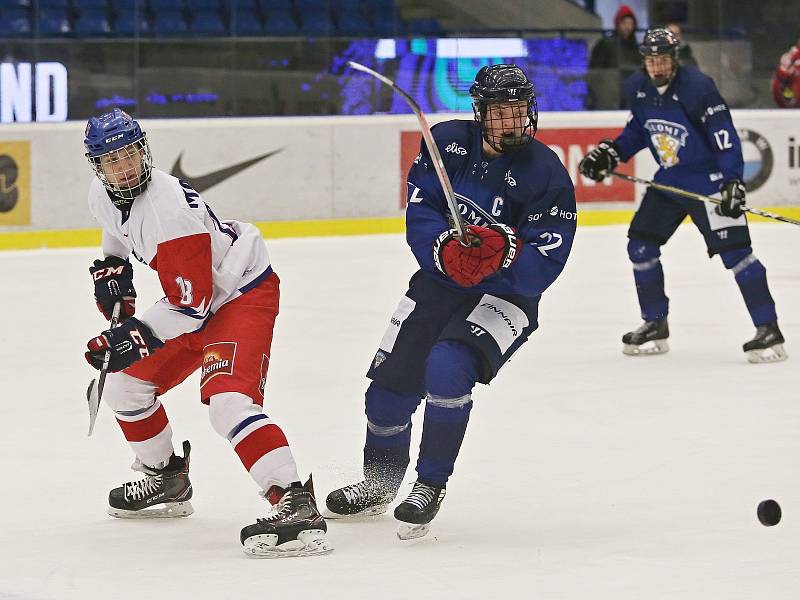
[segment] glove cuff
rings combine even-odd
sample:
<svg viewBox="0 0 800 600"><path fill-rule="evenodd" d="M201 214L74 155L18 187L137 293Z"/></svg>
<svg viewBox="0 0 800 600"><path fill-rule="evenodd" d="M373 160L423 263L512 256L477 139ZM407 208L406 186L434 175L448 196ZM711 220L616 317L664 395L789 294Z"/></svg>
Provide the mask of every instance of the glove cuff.
<svg viewBox="0 0 800 600"><path fill-rule="evenodd" d="M447 277L448 275L443 265L442 258L442 253L447 245L452 241L457 239L457 232L454 228L443 232L438 236L432 247L434 264L437 270Z"/></svg>

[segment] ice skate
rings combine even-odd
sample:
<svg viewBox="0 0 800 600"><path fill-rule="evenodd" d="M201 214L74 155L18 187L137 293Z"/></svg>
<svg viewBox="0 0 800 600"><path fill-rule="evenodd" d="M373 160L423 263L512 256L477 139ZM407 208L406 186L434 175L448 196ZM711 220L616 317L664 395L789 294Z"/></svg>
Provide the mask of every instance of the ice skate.
<svg viewBox="0 0 800 600"><path fill-rule="evenodd" d="M787 359L788 355L783 346L785 340L776 322L775 322L758 327L754 338L743 345L743 349L747 356L747 360L751 363L757 364L762 363L779 362Z"/></svg>
<svg viewBox="0 0 800 600"><path fill-rule="evenodd" d="M665 317L661 319L653 321L647 321L636 330L627 333L622 337L623 345L623 354L631 356L654 355L669 352L669 346L667 340L669 333L667 318Z"/></svg>
<svg viewBox="0 0 800 600"><path fill-rule="evenodd" d="M414 485L411 492L407 498L395 508L394 515L401 523L397 531L398 537L403 540L415 539L425 536L429 531L431 522L438 512L446 493L445 487L430 486L418 481Z"/></svg>
<svg viewBox="0 0 800 600"><path fill-rule="evenodd" d="M167 518L184 517L193 514L193 507L189 501L192 496L192 486L188 476L191 446L188 441L183 441L183 457L172 455L167 465L160 469L146 467L137 462L134 468L145 473L146 477L142 480L125 483L120 487L110 490L108 515L120 518Z"/></svg>
<svg viewBox="0 0 800 600"><path fill-rule="evenodd" d="M326 518L337 519L354 519L375 516L385 513L397 494L397 489L392 486L384 485L371 480L364 480L357 483L345 486L329 493L326 499L327 510L325 514Z"/></svg>
<svg viewBox="0 0 800 600"><path fill-rule="evenodd" d="M258 519L256 523L243 528L240 535L244 553L255 558L274 558L314 556L330 553L334 549L326 537L327 526L324 519L317 510L314 495L312 478L304 485L294 484L282 491L280 498L266 518ZM281 489L274 486L267 493L268 498L277 490L280 495Z"/></svg>

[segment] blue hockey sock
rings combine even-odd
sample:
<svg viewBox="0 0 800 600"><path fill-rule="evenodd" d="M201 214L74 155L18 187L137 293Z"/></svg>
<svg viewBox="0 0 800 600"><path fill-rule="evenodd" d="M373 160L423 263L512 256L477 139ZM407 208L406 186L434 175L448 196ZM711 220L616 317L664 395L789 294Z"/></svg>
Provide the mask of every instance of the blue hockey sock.
<svg viewBox="0 0 800 600"><path fill-rule="evenodd" d="M722 252L720 256L724 265L733 273L753 322L756 327L777 321L775 304L768 288L765 266L753 255L751 247Z"/></svg>
<svg viewBox="0 0 800 600"><path fill-rule="evenodd" d="M385 483L388 487L397 488L401 483L409 462L409 451L411 432L411 417L422 399L416 396L396 393L372 381L367 391L365 398L367 421L366 443L364 449L364 472L365 478Z"/></svg>
<svg viewBox="0 0 800 600"><path fill-rule="evenodd" d="M646 321L654 321L667 317L669 300L664 291L664 274L660 259L660 248L656 243L635 239L630 239L627 248L629 257L632 262L635 283L641 311L642 318Z"/></svg>
<svg viewBox="0 0 800 600"><path fill-rule="evenodd" d="M445 485L454 468L454 464L464 438L472 406L471 391L479 376L479 359L472 349L457 341L440 341L432 349L427 361L426 378L427 395L422 438L417 468L420 481L430 485L441 486Z"/></svg>

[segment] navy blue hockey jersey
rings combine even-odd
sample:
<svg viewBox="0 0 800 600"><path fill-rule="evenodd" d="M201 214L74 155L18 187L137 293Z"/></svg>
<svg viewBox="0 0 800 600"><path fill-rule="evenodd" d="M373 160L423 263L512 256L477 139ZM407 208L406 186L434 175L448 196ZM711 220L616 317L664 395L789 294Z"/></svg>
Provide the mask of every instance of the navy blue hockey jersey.
<svg viewBox="0 0 800 600"><path fill-rule="evenodd" d="M660 167L654 178L656 182L706 194L718 192L722 182L743 178L743 163L741 143L733 123L728 107L711 78L692 67L685 66L680 68L664 93L660 94L646 73L641 71L633 75L626 81L625 92L631 111L628 123L615 142L623 162L647 146Z"/></svg>
<svg viewBox="0 0 800 600"><path fill-rule="evenodd" d="M535 139L519 152L488 159L483 156L481 126L476 121L452 120L435 125L431 130L452 183L459 207L465 223L483 226L494 223L503 223L515 228L524 243L521 253L510 267L488 277L472 288L461 288L434 267L432 247L439 234L450 228L447 204L424 141L408 175L408 201L406 215L407 241L421 267L455 288L496 295L507 294L538 296L557 278L563 269L570 252L576 228L576 204L573 184L566 170L554 152Z"/></svg>

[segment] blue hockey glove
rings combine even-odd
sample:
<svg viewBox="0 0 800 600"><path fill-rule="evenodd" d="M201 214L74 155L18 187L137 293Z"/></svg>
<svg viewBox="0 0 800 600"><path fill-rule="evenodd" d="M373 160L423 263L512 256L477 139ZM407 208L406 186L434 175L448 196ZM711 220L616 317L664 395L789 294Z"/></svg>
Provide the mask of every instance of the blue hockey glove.
<svg viewBox="0 0 800 600"><path fill-rule="evenodd" d="M606 139L600 142L597 147L589 152L581 161L579 165L580 172L585 176L595 181L601 181L606 177L608 172L614 170L620 162L619 154L612 140Z"/></svg>
<svg viewBox="0 0 800 600"><path fill-rule="evenodd" d="M726 217L737 218L743 214L743 209L745 206L745 200L746 190L744 184L738 180L732 180L722 184L720 189L721 193L721 204L719 204L717 209L718 213Z"/></svg>
<svg viewBox="0 0 800 600"><path fill-rule="evenodd" d="M88 351L84 354L87 362L97 370L101 370L106 351L111 349L111 357L109 363L109 372L115 372L123 370L142 358L148 356L165 344L155 337L147 326L139 320L132 317L117 328L104 331L98 336L90 340L87 344Z"/></svg>

